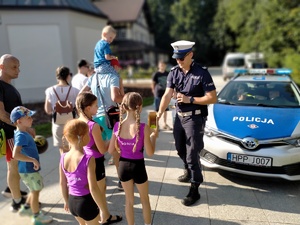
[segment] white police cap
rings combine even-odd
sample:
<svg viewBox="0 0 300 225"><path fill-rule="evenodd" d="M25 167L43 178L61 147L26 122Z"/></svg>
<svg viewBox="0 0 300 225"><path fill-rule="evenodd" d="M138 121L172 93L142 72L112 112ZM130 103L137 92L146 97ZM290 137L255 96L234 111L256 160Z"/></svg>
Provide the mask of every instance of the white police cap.
<svg viewBox="0 0 300 225"><path fill-rule="evenodd" d="M183 58L186 54L187 53L191 51L193 46L194 46L195 42L192 42L184 40L180 40L173 43L171 43L171 47L172 46L174 50L173 53L172 58Z"/></svg>

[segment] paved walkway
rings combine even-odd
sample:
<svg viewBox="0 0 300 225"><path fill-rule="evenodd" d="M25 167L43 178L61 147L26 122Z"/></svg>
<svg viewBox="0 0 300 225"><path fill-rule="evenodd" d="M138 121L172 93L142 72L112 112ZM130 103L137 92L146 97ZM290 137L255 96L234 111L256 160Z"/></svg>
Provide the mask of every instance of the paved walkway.
<svg viewBox="0 0 300 225"><path fill-rule="evenodd" d="M267 182L229 176L222 176L216 172L207 170L203 171L205 179L204 183L200 186L201 200L192 207L185 207L179 202L187 194L189 185L177 182L177 177L182 174L182 164L175 150L173 137L171 131L161 131L158 138L155 155L151 158L146 158L147 169L150 183L150 197L152 212L153 225L257 225L281 225L300 224L300 201L299 197L300 187L299 183L273 182ZM44 179L45 187L41 193L42 210L55 218L51 225L59 224L72 225L77 224L72 215L64 211L62 197L60 192L58 171L59 155L58 149L52 147L52 139L48 138L50 147L41 157L42 173ZM124 219L119 225L126 225L124 209L124 193L117 190L117 174L114 166L106 165L107 179L107 200L112 214L122 214ZM0 196L0 225L25 225L30 224L30 219L22 217L9 211L11 200ZM2 172L0 176L0 191L6 187L6 165L3 157L0 161L0 168ZM136 192L135 210L136 225L143 225L141 206ZM147 113L153 107L144 107L141 121L147 122ZM106 164L110 155L106 155ZM169 123L172 119L169 112Z"/></svg>

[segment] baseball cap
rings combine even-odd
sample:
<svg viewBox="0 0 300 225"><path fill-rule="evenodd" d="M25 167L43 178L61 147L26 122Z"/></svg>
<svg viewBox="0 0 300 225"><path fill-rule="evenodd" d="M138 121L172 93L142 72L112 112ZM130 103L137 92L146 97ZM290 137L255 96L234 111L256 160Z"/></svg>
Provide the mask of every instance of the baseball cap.
<svg viewBox="0 0 300 225"><path fill-rule="evenodd" d="M16 107L12 110L10 115L10 119L13 124L19 119L22 117L27 116L31 117L33 115L37 112L36 111L32 111L23 106L18 106Z"/></svg>
<svg viewBox="0 0 300 225"><path fill-rule="evenodd" d="M183 58L187 53L191 51L193 46L194 46L195 42L188 41L184 40L180 40L173 43L171 43L171 47L172 46L174 50L173 53L172 58Z"/></svg>

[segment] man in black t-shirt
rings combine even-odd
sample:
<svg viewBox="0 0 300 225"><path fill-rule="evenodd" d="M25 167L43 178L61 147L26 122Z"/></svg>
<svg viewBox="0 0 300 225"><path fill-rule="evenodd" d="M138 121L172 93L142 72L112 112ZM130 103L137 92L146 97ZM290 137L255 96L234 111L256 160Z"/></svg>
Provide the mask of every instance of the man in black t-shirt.
<svg viewBox="0 0 300 225"><path fill-rule="evenodd" d="M27 193L20 190L20 176L18 172L18 161L12 158L12 153L14 145L14 134L15 126L11 124L10 117L10 113L14 107L22 105L21 97L19 92L17 90L11 83L12 80L18 78L20 70L19 68L20 66L19 60L15 57L9 54L6 54L0 57L0 128L3 128L5 133L6 139L6 149L7 173L7 178L8 186L6 190L2 191L3 196L8 197L13 197L12 205L10 211L17 212L22 204L24 204L26 199ZM28 131L32 136L36 135L33 129L29 129Z"/></svg>
<svg viewBox="0 0 300 225"><path fill-rule="evenodd" d="M154 95L154 99L155 111L158 112L161 99L165 91L166 87L168 73L166 70L166 63L163 61L159 61L158 66L158 71L156 72L152 75L152 91ZM169 109L167 108L164 112L163 116L163 120L164 124L163 129L169 130L173 129L167 124L167 112Z"/></svg>

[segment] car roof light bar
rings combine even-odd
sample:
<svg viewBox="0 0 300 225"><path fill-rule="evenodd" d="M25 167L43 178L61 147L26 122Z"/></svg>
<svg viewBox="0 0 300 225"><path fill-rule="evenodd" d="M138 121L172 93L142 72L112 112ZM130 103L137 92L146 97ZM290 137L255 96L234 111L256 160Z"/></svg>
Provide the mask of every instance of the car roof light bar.
<svg viewBox="0 0 300 225"><path fill-rule="evenodd" d="M235 74L260 74L260 75L264 74L275 75L289 75L293 72L291 71L293 70L284 68L270 69L272 68L264 69L245 69L239 68L241 69L236 69L234 70Z"/></svg>

